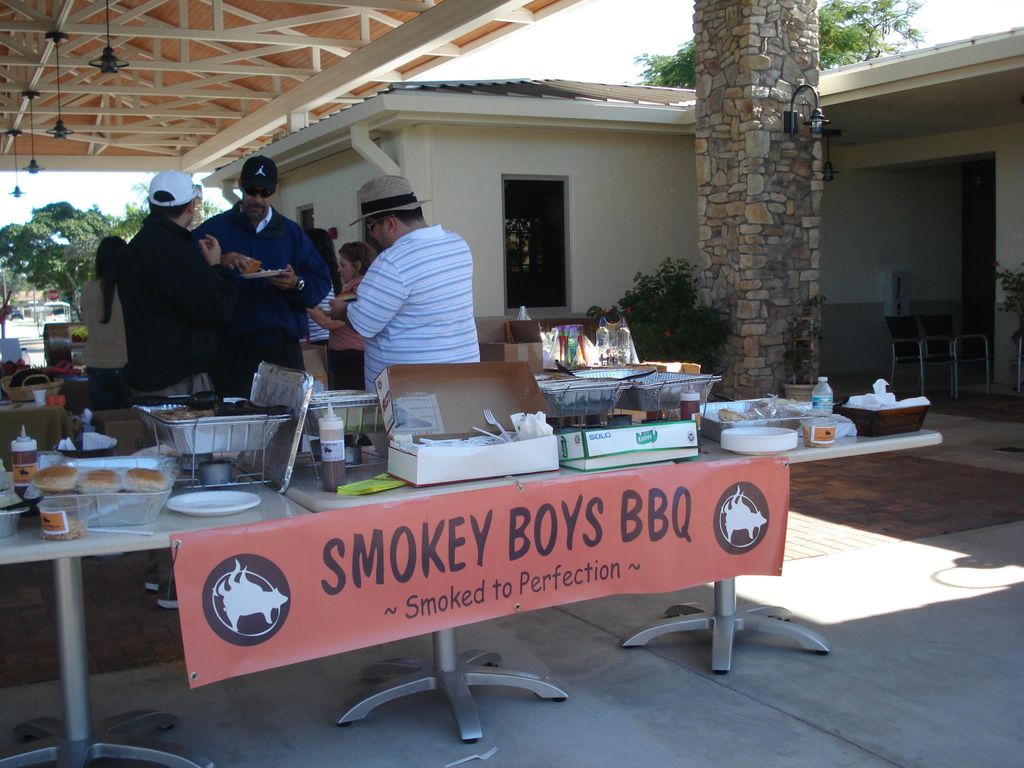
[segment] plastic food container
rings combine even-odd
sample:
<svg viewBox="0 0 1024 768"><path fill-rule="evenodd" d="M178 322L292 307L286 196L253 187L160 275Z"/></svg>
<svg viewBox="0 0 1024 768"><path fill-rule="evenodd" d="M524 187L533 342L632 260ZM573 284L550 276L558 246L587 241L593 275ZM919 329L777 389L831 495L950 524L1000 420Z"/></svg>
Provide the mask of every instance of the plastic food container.
<svg viewBox="0 0 1024 768"><path fill-rule="evenodd" d="M811 448L828 447L834 444L836 436L836 424L835 419L820 417L801 422L802 430L805 447Z"/></svg>
<svg viewBox="0 0 1024 768"><path fill-rule="evenodd" d="M6 538L12 536L16 533L19 518L23 509L17 507L16 509L0 511L0 538Z"/></svg>
<svg viewBox="0 0 1024 768"><path fill-rule="evenodd" d="M86 535L88 521L95 506L93 499L87 496L64 495L47 497L39 501L38 506L43 538L47 540L69 540L81 538Z"/></svg>

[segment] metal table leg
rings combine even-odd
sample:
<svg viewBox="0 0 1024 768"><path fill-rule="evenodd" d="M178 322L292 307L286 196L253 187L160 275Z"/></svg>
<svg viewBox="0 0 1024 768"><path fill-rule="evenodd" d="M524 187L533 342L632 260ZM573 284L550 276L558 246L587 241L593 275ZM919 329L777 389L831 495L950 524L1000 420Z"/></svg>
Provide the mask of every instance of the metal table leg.
<svg viewBox="0 0 1024 768"><path fill-rule="evenodd" d="M714 614L708 614L706 609L690 606L672 606L666 612L667 618L630 632L622 642L623 647L643 646L655 638L668 633L712 629L712 671L723 674L730 670L735 633L741 630L768 633L794 640L802 647L822 655L829 653L830 647L824 637L810 629L790 621L790 612L782 608L766 606L753 607L737 616L735 578L714 582Z"/></svg>
<svg viewBox="0 0 1024 768"><path fill-rule="evenodd" d="M144 761L169 768L214 768L212 761L183 747L153 741L137 742L121 736L123 732L145 726L167 729L178 723L174 715L148 710L137 710L105 720L94 732L92 724L80 557L55 559L54 567L61 696L64 719L39 718L15 727L15 733L24 738L40 739L0 753L0 768L16 768L54 762L60 768L82 768L97 759Z"/></svg>
<svg viewBox="0 0 1024 768"><path fill-rule="evenodd" d="M470 744L482 738L482 729L470 687L477 685L494 685L527 689L545 700L564 701L569 697L566 692L531 673L496 669L486 664L497 664L501 657L490 651L469 651L458 655L455 629L445 629L433 633L433 667L425 667L414 660L396 660L373 665L364 670L364 676L373 679L385 679L365 693L354 696L345 704L343 713L337 721L337 725L346 726L365 717L373 710L384 703L424 691L439 691L447 697L457 724L461 739Z"/></svg>

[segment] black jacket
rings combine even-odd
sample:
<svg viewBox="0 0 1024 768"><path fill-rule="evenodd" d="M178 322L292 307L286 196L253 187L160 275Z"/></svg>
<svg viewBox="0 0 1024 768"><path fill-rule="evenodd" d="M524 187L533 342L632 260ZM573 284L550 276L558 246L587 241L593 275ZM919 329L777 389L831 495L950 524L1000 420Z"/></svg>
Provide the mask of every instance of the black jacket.
<svg viewBox="0 0 1024 768"><path fill-rule="evenodd" d="M190 232L160 214L150 214L142 228L122 252L119 259L117 288L123 311L128 355L128 378L133 389L147 391L163 389L195 374L207 372L217 352L221 326L234 307L235 289L228 272L218 265L210 268L192 242Z"/></svg>

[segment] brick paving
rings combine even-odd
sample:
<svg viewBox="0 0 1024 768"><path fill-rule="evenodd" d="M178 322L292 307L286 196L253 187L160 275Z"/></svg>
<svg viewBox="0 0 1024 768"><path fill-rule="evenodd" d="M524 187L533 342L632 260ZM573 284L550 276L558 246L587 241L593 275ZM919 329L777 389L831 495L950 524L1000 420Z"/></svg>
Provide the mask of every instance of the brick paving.
<svg viewBox="0 0 1024 768"><path fill-rule="evenodd" d="M906 452L792 465L786 560L812 557L1023 520L1024 475L929 460ZM144 592L142 585L146 553L130 553L119 557L87 558L82 562L91 673L160 664L183 664L178 613L157 608L154 595ZM57 665L54 625L51 563L33 563L3 567L0 609L0 687L56 679ZM933 411L1003 421L1024 422L1024 399L965 394L957 403L933 397Z"/></svg>

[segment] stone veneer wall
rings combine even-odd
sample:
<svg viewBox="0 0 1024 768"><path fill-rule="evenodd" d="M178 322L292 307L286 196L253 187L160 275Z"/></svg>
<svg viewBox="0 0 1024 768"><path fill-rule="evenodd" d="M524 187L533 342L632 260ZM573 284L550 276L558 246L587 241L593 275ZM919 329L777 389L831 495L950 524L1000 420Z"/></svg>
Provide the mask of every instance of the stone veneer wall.
<svg viewBox="0 0 1024 768"><path fill-rule="evenodd" d="M724 389L735 397L751 397L778 390L785 379L784 354L789 318L798 315L804 300L818 295L820 210L823 185L821 178L821 140L809 137L805 127L798 136L790 137L782 130L782 112L787 110L794 90L803 82L818 86L818 31L815 0L696 0L694 22L696 46L696 171L698 186L698 236L704 297L729 315L729 336L721 362L728 365L723 381Z"/></svg>

